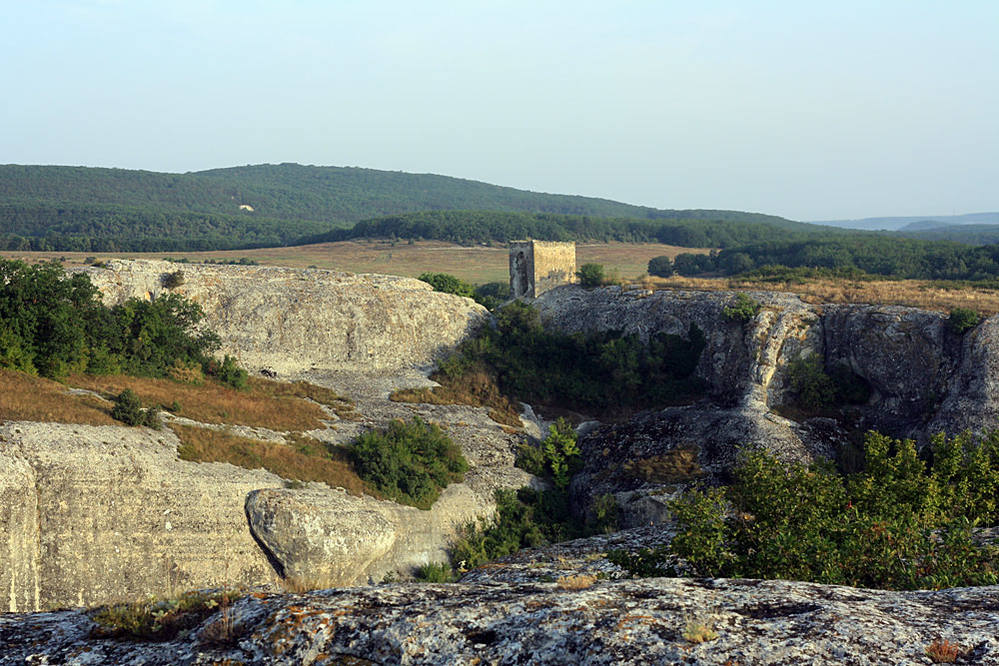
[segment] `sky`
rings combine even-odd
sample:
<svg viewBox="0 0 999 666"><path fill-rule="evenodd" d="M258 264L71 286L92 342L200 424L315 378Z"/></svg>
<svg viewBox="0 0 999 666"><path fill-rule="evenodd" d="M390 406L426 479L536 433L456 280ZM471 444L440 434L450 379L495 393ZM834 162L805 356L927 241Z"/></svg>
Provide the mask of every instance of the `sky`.
<svg viewBox="0 0 999 666"><path fill-rule="evenodd" d="M622 0L444 1L336 0L0 0L5 27L0 46L0 163L82 165L180 172L248 164L291 162L442 174L530 190L594 196L661 208L715 208L763 212L805 221L893 215L942 215L999 210L999 1L898 0L816 2Z"/></svg>

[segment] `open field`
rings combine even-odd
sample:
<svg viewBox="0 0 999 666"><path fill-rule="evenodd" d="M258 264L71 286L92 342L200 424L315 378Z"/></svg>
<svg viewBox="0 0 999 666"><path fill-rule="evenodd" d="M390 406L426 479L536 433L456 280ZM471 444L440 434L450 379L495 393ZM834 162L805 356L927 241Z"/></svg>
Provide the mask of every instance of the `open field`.
<svg viewBox="0 0 999 666"><path fill-rule="evenodd" d="M957 307L971 308L987 315L999 313L999 291L962 286L948 288L928 281L918 280L878 280L864 281L819 279L802 283L768 283L725 278L691 278L676 276L669 278L646 277L639 281L642 286L652 289L689 289L713 291L724 290L769 291L795 293L806 302L814 304L829 303L868 303L902 305L945 312Z"/></svg>
<svg viewBox="0 0 999 666"><path fill-rule="evenodd" d="M2 256L30 261L62 260L68 265L80 265L89 257L101 260L115 257L138 258L187 258L190 262L238 260L245 257L261 264L303 268L314 267L359 273L377 273L412 276L428 271L450 273L475 284L508 280L508 252L505 246L465 246L433 241L409 243L380 240L362 240L301 246L229 251L173 253L93 253L3 252ZM685 252L708 253L709 249L695 249L659 244L581 243L577 245L577 263L601 263L611 275L655 289L744 290L778 291L796 293L809 303L877 303L907 305L945 312L955 307L970 307L986 314L999 313L999 291L963 286L947 287L925 280L842 280L820 279L797 283L751 282L727 278L687 278L676 276L667 279L645 277L649 258L664 255L672 257Z"/></svg>
<svg viewBox="0 0 999 666"><path fill-rule="evenodd" d="M65 259L66 264L82 264L88 256L100 260L119 257L152 259L167 258L186 258L191 262L236 260L245 257L261 264L302 268L313 267L358 273L380 273L415 277L424 272L446 272L476 284L498 281L508 282L508 249L504 246L465 246L433 241L422 241L409 244L405 241L361 240L299 246L226 251L167 253L84 253L62 252L3 252L3 256L32 262ZM577 247L577 263L600 263L623 278L635 278L645 273L650 258L663 255L673 257L681 253L707 253L709 249L695 249L651 243L632 244L616 243L580 243Z"/></svg>

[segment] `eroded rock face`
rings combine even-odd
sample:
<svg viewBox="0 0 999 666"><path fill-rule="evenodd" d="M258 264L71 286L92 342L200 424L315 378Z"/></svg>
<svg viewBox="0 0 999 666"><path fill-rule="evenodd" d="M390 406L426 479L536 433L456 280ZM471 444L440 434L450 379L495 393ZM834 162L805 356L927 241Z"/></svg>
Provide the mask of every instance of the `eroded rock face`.
<svg viewBox="0 0 999 666"><path fill-rule="evenodd" d="M789 363L816 354L828 368L844 364L872 387L871 401L859 408L861 427L878 429L893 435L924 438L928 432L941 429L955 433L967 429L978 431L994 428L999 414L999 317L990 318L965 335L954 334L941 313L897 306L853 305L807 305L791 294L748 292L764 306L756 317L745 325L726 319L721 311L735 298L732 292L639 291L608 288L588 291L575 287L562 287L545 294L535 302L546 324L570 332L620 330L647 338L660 332L684 335L692 322L704 331L708 342L695 372L709 383L710 398L719 406L767 412L787 401Z"/></svg>
<svg viewBox="0 0 999 666"><path fill-rule="evenodd" d="M0 488L12 488L0 510L0 541L11 548L0 553L6 610L32 610L49 607L91 605L116 600L168 594L199 586L256 585L276 582L275 572L247 529L243 506L246 494L254 489L283 486L281 479L261 470L251 471L224 464L194 464L177 460L177 438L169 431L156 432L141 428L9 422L0 427Z"/></svg>
<svg viewBox="0 0 999 666"><path fill-rule="evenodd" d="M428 284L411 278L377 275L360 275L321 270L255 266L209 265L182 265L161 261L111 260L105 268L87 268L87 272L107 303L118 303L130 297L146 298L171 291L199 303L206 313L205 325L220 335L225 353L235 356L249 370L267 369L282 375L314 368L371 372L386 372L414 366L429 366L441 354L455 345L488 315L485 309L469 299L433 291ZM170 291L161 286L165 275L181 269L184 283Z"/></svg>
<svg viewBox="0 0 999 666"><path fill-rule="evenodd" d="M20 664L30 657L38 663L89 664L316 664L320 663L385 664L477 664L481 663L584 664L690 663L705 664L930 664L925 650L944 639L961 651L961 663L999 664L999 587L953 589L934 592L889 592L795 582L682 578L591 582L585 590L562 589L558 583L422 585L391 585L326 591L302 596L253 595L212 616L187 637L166 644L89 639L90 621L81 611L0 617L0 664ZM716 637L700 643L688 639L696 625L710 627Z"/></svg>

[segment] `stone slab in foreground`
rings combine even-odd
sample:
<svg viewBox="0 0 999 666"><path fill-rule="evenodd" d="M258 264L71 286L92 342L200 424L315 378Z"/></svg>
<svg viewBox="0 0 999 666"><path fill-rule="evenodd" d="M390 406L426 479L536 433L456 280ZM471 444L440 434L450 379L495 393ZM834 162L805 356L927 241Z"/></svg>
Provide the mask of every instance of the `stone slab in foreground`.
<svg viewBox="0 0 999 666"><path fill-rule="evenodd" d="M302 596L256 595L236 602L225 619L218 613L185 639L165 644L135 643L88 639L91 622L83 611L0 616L0 664L47 663L74 664L198 664L221 663L268 664L478 664L482 663L585 664L683 663L688 664L929 664L925 650L934 640L946 639L964 650L958 663L999 664L999 587L962 588L933 592L889 592L783 581L653 579L601 582L580 591L561 590L557 583L478 585L390 585L325 591ZM683 631L689 621L710 623L719 638L695 645L684 638ZM233 627L230 644L218 644L220 623Z"/></svg>

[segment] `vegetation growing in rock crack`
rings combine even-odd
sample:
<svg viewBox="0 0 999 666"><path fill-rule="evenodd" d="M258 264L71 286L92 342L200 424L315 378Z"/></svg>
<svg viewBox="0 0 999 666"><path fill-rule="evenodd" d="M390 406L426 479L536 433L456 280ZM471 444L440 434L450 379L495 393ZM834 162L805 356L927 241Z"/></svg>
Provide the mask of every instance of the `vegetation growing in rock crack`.
<svg viewBox="0 0 999 666"><path fill-rule="evenodd" d="M463 342L455 353L443 360L432 377L447 390L463 391L471 377L481 377L489 381L475 392L488 398L483 404L510 409L510 398L535 404L560 406L600 413L626 409L638 409L687 402L703 394L705 384L693 374L705 345L705 335L695 324L690 326L686 336L659 334L645 343L636 336L613 331L584 336L547 331L542 327L537 310L515 301L495 311L495 326L484 326L474 337ZM495 387L489 396L488 384Z"/></svg>
<svg viewBox="0 0 999 666"><path fill-rule="evenodd" d="M958 334L962 334L978 325L981 320L981 314L976 310L969 308L958 307L951 310L947 321L952 330Z"/></svg>
<svg viewBox="0 0 999 666"><path fill-rule="evenodd" d="M777 578L887 589L917 589L996 584L999 580L999 549L976 542L972 528L999 524L999 433L977 440L966 434L949 438L942 433L932 438L929 462L920 458L912 440L895 440L872 431L865 442L866 470L844 478L828 464L783 463L762 450L744 450L732 487L690 491L670 505L679 529L670 544L633 553L611 552L611 560L637 575L689 575L711 577Z"/></svg>
<svg viewBox="0 0 999 666"><path fill-rule="evenodd" d="M724 317L730 320L746 323L754 318L761 308L761 304L744 293L737 293L732 304L723 308L722 313Z"/></svg>
<svg viewBox="0 0 999 666"><path fill-rule="evenodd" d="M90 614L95 624L91 632L92 637L158 641L170 641L183 631L189 631L197 627L212 614L230 605L241 593L232 591L206 592L192 591L175 598L159 599L100 607Z"/></svg>
<svg viewBox="0 0 999 666"><path fill-rule="evenodd" d="M575 433L567 421L561 420L550 428L548 437L538 446L524 445L518 456L518 466L550 481L552 488L539 491L526 486L516 490L497 490L495 495L497 508L493 518L464 526L451 549L451 563L460 568L472 568L523 549L614 530L616 520L616 502L610 497L613 507L608 506L608 497L598 502L600 506L587 520L573 510L568 486L569 478L582 466Z"/></svg>
<svg viewBox="0 0 999 666"><path fill-rule="evenodd" d="M787 374L790 403L809 414L826 414L837 406L865 404L870 399L871 389L868 383L844 364L836 364L827 372L819 355L813 355L792 361L788 366Z"/></svg>
<svg viewBox="0 0 999 666"><path fill-rule="evenodd" d="M461 480L469 466L459 448L437 425L425 422L416 415L411 422L396 420L383 429L376 429L363 433L350 447L352 459L359 476L390 500L428 510L447 485Z"/></svg>

